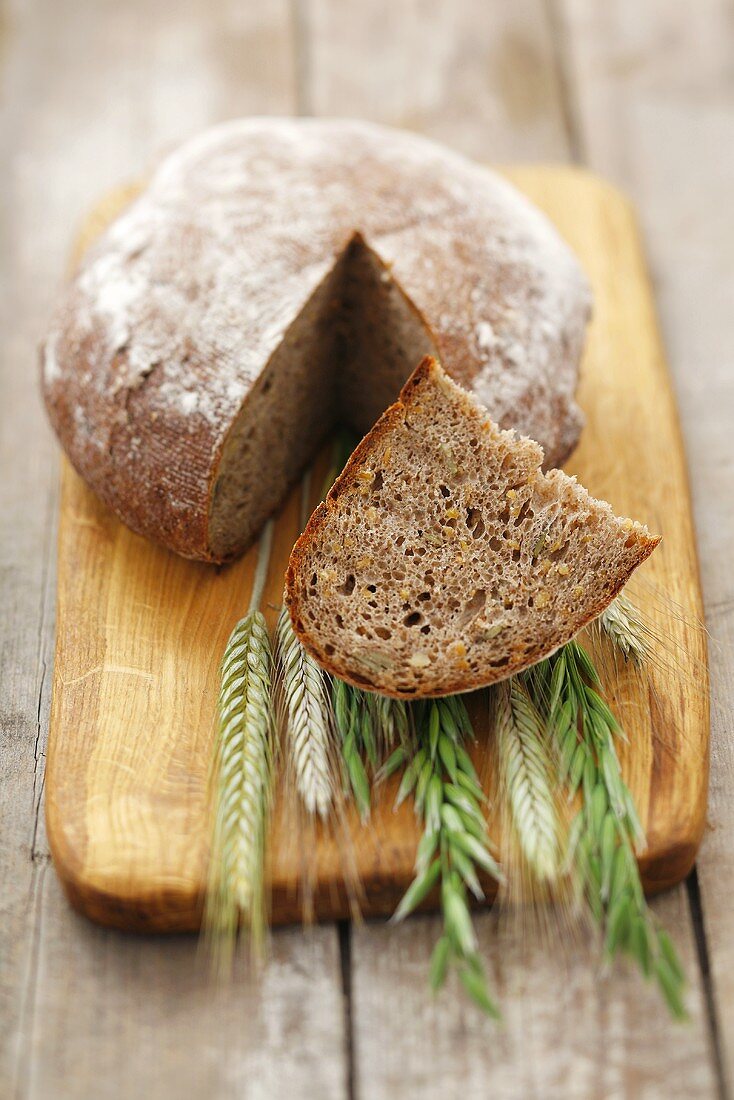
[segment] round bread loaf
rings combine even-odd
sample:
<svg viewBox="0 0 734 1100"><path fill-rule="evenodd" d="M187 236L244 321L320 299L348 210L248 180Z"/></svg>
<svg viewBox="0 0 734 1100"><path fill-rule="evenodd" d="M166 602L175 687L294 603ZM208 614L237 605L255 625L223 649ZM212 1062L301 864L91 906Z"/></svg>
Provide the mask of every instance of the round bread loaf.
<svg viewBox="0 0 734 1100"><path fill-rule="evenodd" d="M573 398L591 295L576 259L542 214L501 178L415 135L354 121L262 118L227 123L200 135L164 161L144 191L90 249L59 304L42 351L43 389L52 423L72 463L89 485L129 526L186 556L215 561L231 558L248 547L337 419L364 434L391 402L424 353L436 356L451 376L472 392L501 427L513 427L542 444L547 466L560 465L576 443L582 419Z"/></svg>

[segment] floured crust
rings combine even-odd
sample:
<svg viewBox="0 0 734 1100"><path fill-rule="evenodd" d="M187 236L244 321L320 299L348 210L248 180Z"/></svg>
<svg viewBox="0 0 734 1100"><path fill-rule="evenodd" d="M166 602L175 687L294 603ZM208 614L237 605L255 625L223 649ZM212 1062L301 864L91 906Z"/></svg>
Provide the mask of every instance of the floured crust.
<svg viewBox="0 0 734 1100"><path fill-rule="evenodd" d="M225 441L243 404L257 401L264 371L288 330L356 233L376 252L426 325L445 368L476 395L498 423L518 428L542 442L549 464L561 463L577 441L581 418L573 398L590 299L587 283L574 257L541 213L501 178L422 138L356 121L269 119L238 120L205 132L165 161L147 188L88 253L58 307L42 352L44 395L52 422L73 464L90 485L131 527L187 556L214 560L209 528L211 501Z"/></svg>
<svg viewBox="0 0 734 1100"><path fill-rule="evenodd" d="M603 611L660 541L642 526L614 517L609 505L592 499L574 480L556 470L544 475L539 469L543 455L535 443L498 430L468 394L457 387L431 358L426 358L354 454L322 504L316 509L293 550L287 574L286 597L294 627L303 645L328 672L356 686L403 698L446 695L477 689L516 673L555 651ZM467 419L467 436L484 436L473 471L450 474L439 462L422 482L433 502L440 491L460 519L448 545L458 546L467 499L475 499L483 538L470 545L459 568L446 564L446 547L436 543L428 516L414 518L422 503L415 494L391 527L395 487L401 480L391 478L390 462L405 468L406 453L395 450L413 412L431 399L431 391L445 393L454 422L445 438L456 439L456 422ZM430 611L449 585L464 586L456 605L461 626L444 632L438 652L427 634L415 633L406 643L406 630L392 624L414 620L419 631L441 629ZM484 500L475 498L475 481L480 493L485 470L488 481L506 468L517 486L496 495L497 507L512 499L519 516L530 501L535 510L519 529L508 506L509 518L496 524ZM373 528L380 533L382 551L369 563L371 549L367 471L380 480ZM517 577L508 576L507 546L492 544L519 531ZM401 559L394 546L396 532L410 558L401 580L384 580L385 572ZM425 418L416 417L415 467L426 465ZM516 628L512 612L496 611L509 593L519 609L518 594L530 602ZM373 588L376 610L365 623L360 597ZM360 515L360 537L352 541L346 517ZM346 622L341 632L326 624L335 615ZM405 602L396 608L393 591L402 585ZM474 614L471 605L481 591L483 604ZM468 663L473 648L482 652L477 662ZM496 563L504 563L505 579L495 572ZM366 629L369 637L361 639L354 630ZM573 585L573 571L585 584ZM505 629L493 634L505 615ZM547 610L543 611L541 593L546 593ZM351 588L347 591L343 578L351 578ZM495 583L494 605L488 593ZM334 570L337 578L324 580ZM424 579L430 572L433 586Z"/></svg>

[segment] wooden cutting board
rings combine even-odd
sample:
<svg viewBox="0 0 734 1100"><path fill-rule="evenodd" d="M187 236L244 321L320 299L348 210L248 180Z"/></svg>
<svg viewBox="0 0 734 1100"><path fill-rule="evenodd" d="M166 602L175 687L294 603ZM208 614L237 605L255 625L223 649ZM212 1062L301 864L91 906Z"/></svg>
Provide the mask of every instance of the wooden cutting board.
<svg viewBox="0 0 734 1100"><path fill-rule="evenodd" d="M129 532L101 505L64 461L59 534L57 640L46 787L48 833L55 864L73 905L96 921L127 929L168 931L198 927L208 851L207 788L219 659L231 628L247 608L258 548L235 564L221 569L185 561ZM596 307L584 361L580 400L588 419L582 442L569 467L594 494L609 500L617 512L638 518L663 535L663 543L633 582L635 596L660 638L653 673L641 676L623 665L606 669L614 705L630 737L620 748L625 776L633 791L649 841L641 866L650 892L679 881L691 868L704 826L708 768L709 703L705 637L684 454L637 227L628 202L605 182L573 168L513 169L506 174L547 213L577 253L593 283ZM273 923L299 920L303 907L302 872L307 862L315 879L315 914L323 919L347 915L344 846L338 836L301 830L277 803L270 842ZM366 829L350 819L354 860L362 885L362 912L390 913L412 876L418 829L409 806L393 811L394 787L385 787ZM276 619L286 562L299 528L299 491L295 491L278 519L269 565L264 607L271 627ZM492 764L485 692L468 697L477 735L474 758L489 784ZM82 243L98 232L134 193L129 189L108 197L91 218Z"/></svg>

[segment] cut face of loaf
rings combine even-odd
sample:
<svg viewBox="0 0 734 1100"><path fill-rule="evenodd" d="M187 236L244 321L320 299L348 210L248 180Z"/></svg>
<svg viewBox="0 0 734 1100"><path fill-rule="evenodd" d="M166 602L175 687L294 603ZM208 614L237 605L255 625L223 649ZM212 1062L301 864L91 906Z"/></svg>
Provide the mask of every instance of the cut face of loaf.
<svg viewBox="0 0 734 1100"><path fill-rule="evenodd" d="M430 332L381 261L356 233L297 319L291 325L250 400L245 402L226 440L212 496L209 521L211 555L219 561L234 556L257 536L268 516L277 508L287 487L293 484L319 444L339 420L363 436L394 398L422 355L435 351Z"/></svg>
<svg viewBox="0 0 734 1100"><path fill-rule="evenodd" d="M555 651L605 608L659 541L640 524L615 517L609 505L593 499L575 480L556 470L543 474L541 448L532 441L498 429L474 399L450 379L436 362L426 357L406 384L397 403L390 407L358 447L322 505L317 508L292 553L287 578L287 599L294 626L303 644L327 670L354 685L398 697L434 696L470 690L504 679Z"/></svg>

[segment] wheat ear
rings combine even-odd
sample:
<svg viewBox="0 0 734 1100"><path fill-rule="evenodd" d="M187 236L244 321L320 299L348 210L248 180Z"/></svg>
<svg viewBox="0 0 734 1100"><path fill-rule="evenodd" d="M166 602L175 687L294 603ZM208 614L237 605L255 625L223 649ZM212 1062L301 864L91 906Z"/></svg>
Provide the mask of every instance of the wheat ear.
<svg viewBox="0 0 734 1100"><path fill-rule="evenodd" d="M311 814L318 813L324 820L328 817L334 793L330 762L331 733L330 706L325 675L315 660L305 651L295 634L287 608L282 607L277 626L277 659L282 679L287 747L296 785L306 810Z"/></svg>
<svg viewBox="0 0 734 1100"><path fill-rule="evenodd" d="M551 765L542 721L524 685L514 678L497 691L495 723L499 760L500 786L506 800L513 832L529 872L537 881L549 883L555 880L559 874L561 862L560 826L556 803L551 784Z"/></svg>
<svg viewBox="0 0 734 1100"><path fill-rule="evenodd" d="M651 655L650 631L641 614L631 600L623 594L619 594L600 615L598 622L602 631L610 640L626 661L630 661L639 666L645 663Z"/></svg>
<svg viewBox="0 0 734 1100"><path fill-rule="evenodd" d="M266 576L272 540L272 520L263 531L249 610L232 631L222 659L214 763L214 824L205 917L206 928L215 936L216 952L224 963L231 954L240 920L250 926L253 947L257 950L262 942L266 921L264 897L265 844L272 793L274 719L271 695L272 652L265 618L258 609Z"/></svg>

